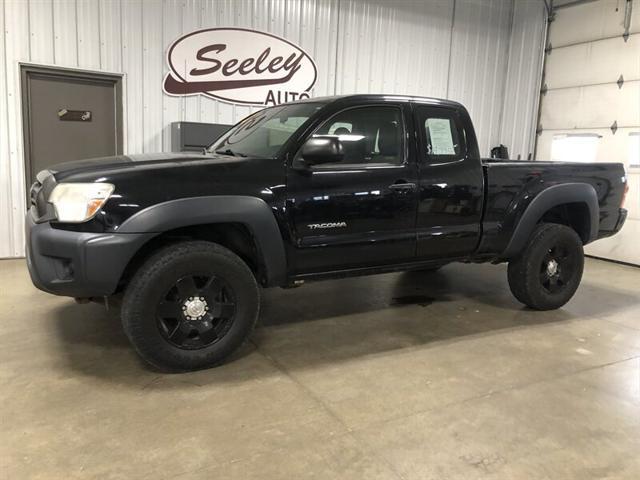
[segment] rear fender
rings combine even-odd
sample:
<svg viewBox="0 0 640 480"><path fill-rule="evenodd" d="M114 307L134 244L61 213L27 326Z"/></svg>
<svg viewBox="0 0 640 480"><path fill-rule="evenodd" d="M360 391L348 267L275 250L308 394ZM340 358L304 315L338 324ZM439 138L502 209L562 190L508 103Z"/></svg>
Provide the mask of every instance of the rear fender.
<svg viewBox="0 0 640 480"><path fill-rule="evenodd" d="M593 241L597 238L599 223L599 206L596 192L592 185L584 183L570 183L553 185L543 190L530 202L522 215L507 247L500 257L504 259L512 258L517 255L523 250L535 228L544 214L554 207L565 204L574 203L583 203L587 205L590 219L588 240L585 244Z"/></svg>

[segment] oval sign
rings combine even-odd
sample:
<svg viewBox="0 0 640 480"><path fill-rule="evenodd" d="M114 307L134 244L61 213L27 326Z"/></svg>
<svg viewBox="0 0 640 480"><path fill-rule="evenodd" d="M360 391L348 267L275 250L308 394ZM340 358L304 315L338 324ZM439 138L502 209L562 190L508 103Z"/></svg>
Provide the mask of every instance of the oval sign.
<svg viewBox="0 0 640 480"><path fill-rule="evenodd" d="M317 70L314 62L308 54L295 44L274 35L254 30L235 28L213 28L193 32L181 37L171 44L167 52L167 61L170 71L165 78L163 85L164 92L170 95L195 95L202 94L228 103L258 105L277 104L308 97L317 77Z"/></svg>

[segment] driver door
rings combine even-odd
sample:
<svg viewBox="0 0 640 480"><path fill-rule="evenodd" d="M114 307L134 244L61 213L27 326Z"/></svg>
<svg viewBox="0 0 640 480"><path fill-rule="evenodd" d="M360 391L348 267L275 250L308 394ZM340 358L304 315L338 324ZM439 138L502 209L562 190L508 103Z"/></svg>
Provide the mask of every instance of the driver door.
<svg viewBox="0 0 640 480"><path fill-rule="evenodd" d="M287 214L293 229L295 245L289 259L295 275L376 266L410 261L415 257L416 249L417 171L413 148L409 143L407 133L412 124L409 104L388 102L348 108L335 114L315 131L313 135L336 135L343 146L344 158L340 162L312 165L304 169L289 168L287 175Z"/></svg>

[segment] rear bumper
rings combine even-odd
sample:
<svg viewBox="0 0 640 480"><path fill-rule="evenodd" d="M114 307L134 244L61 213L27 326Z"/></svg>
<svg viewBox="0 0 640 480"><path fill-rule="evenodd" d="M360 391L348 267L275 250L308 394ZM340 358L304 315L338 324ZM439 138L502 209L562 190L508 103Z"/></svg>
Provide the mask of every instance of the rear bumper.
<svg viewBox="0 0 640 480"><path fill-rule="evenodd" d="M621 230L626 220L627 216L627 210L623 208L619 208L619 214L618 219L614 228L614 233L616 233Z"/></svg>
<svg viewBox="0 0 640 480"><path fill-rule="evenodd" d="M75 297L95 297L111 295L115 292L125 267L139 248L156 234L118 234L75 232L52 228L49 222L36 223L31 212L26 215L26 255L28 268L32 281L37 288L52 294Z"/></svg>
<svg viewBox="0 0 640 480"><path fill-rule="evenodd" d="M613 230L600 230L598 233L598 239L606 238L611 236L619 232L622 228L626 220L627 216L627 210L623 208L619 208L617 218Z"/></svg>

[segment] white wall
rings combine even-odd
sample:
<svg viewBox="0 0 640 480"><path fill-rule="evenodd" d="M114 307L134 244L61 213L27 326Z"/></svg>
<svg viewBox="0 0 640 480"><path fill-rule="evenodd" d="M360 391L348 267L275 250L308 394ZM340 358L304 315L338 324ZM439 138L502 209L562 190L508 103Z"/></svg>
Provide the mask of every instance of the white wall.
<svg viewBox="0 0 640 480"><path fill-rule="evenodd" d="M595 161L624 163L630 188L625 205L630 212L626 223L619 235L590 244L585 251L591 255L640 265L640 250L637 239L640 235L640 168L630 166L631 154L640 162L640 149L631 149L634 138L631 134L640 134L640 0L633 0L631 21L628 40L623 39L624 28L625 0L599 0L558 9L549 29L549 42L552 48L546 55L544 81L548 92L541 97L540 128L536 153L538 159L550 159L554 136L566 134L597 134ZM621 74L625 80L621 88L616 83ZM615 121L618 127L615 133L610 128Z"/></svg>
<svg viewBox="0 0 640 480"><path fill-rule="evenodd" d="M441 0L419 1L353 0L0 0L0 197L0 257L23 256L24 173L18 61L121 73L125 74L124 117L125 153L150 152L170 149L170 122L182 120L232 124L256 108L230 105L204 97L177 98L162 94L161 83L167 68L164 59L165 48L183 33L212 26L240 26L267 31L297 43L313 57L318 67L318 80L313 91L314 96L348 93L390 93L445 97L463 102L470 111L476 125L482 155L488 155L490 147L502 142L509 146L512 156L528 154L532 140L530 124L536 115L537 62L541 55L544 13L543 0Z"/></svg>

